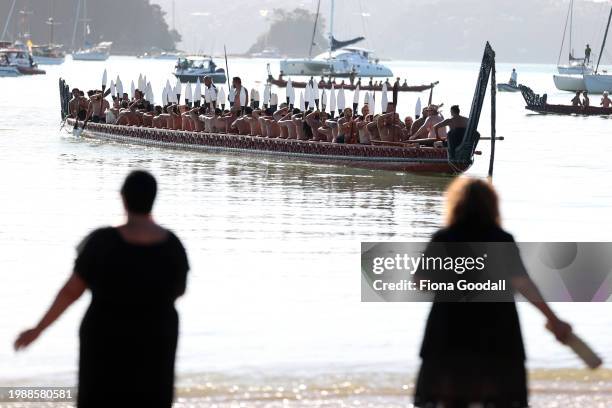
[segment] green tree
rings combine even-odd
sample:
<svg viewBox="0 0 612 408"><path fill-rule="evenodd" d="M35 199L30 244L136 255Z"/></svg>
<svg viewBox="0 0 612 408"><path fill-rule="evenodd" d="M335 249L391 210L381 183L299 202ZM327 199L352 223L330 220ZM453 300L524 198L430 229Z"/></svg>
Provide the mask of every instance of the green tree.
<svg viewBox="0 0 612 408"><path fill-rule="evenodd" d="M262 50L266 47L274 47L278 49L281 54L292 56L304 56L308 54L316 17L316 14L302 8L297 8L291 11L287 11L280 9L274 9L270 26L267 32L260 35L248 51L248 53L258 52ZM312 50L313 55L317 54L328 48L328 42L323 33L325 22L323 17L319 15L316 28Z"/></svg>
<svg viewBox="0 0 612 408"><path fill-rule="evenodd" d="M164 17L164 13L159 5L150 3L150 0L110 0L98 1L88 0L87 4L90 32L88 38L90 42L113 41L112 53L137 54L155 47L168 50L173 50L181 35L169 29ZM16 40L24 30L29 30L32 40L36 45L49 42L49 27L45 22L51 16L59 25L55 26L54 41L63 44L69 49L72 44L72 36L78 0L18 0L9 27L9 40ZM0 14L3 24L12 2L3 0L0 3ZM75 43L76 48L83 46L83 25L79 22ZM19 18L19 10L29 10L28 24L24 27Z"/></svg>

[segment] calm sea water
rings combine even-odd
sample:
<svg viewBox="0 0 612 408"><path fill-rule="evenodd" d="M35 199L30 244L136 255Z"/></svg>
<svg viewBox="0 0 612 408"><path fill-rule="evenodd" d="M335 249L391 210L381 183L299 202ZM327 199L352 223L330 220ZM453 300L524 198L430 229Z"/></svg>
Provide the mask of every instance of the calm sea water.
<svg viewBox="0 0 612 408"><path fill-rule="evenodd" d="M77 242L92 228L121 222L123 216L117 189L129 169L148 168L158 177L161 192L154 212L158 221L171 228L185 241L192 267L187 295L179 301L181 333L177 364L181 395L221 406L237 399L253 406L311 403L316 406L356 405L399 406L409 401L428 304L360 304L359 242L382 240L424 240L441 225L444 189L450 177L413 175L312 164L295 160L175 151L77 139L60 129L58 76L80 88L98 87L104 67L113 79L119 72L124 84L144 73L152 82L157 98L173 67L173 61L148 61L116 56L105 62L68 62L48 69L46 77L0 78L0 249L0 322L0 384L73 384L77 362L78 324L90 297L84 296L26 352L15 354L10 346L17 332L35 323L70 272ZM498 94L498 133L507 139L497 144L494 182L501 195L504 225L520 241L607 241L612 227L611 122L606 118L543 116L526 113L520 94ZM608 370L591 377L569 350L559 344L543 329L543 318L529 305L518 306L533 378L534 402L548 407L560 395L565 404L581 404L581 398L612 399L612 379ZM479 64L471 63L390 62L397 76L407 77L412 84L440 81L434 92L434 103L458 104L468 113ZM553 306L609 361L612 357L612 304L557 304ZM572 96L554 90L551 65L517 65L519 80L539 92L549 92L549 101L567 102ZM242 75L248 87L264 88L265 60L230 60L230 75ZM468 174L485 177L488 165L489 142L481 142L482 155ZM413 115L417 94L401 94L399 112ZM506 81L512 66L499 64L498 81ZM480 133L488 135L488 104L481 118Z"/></svg>

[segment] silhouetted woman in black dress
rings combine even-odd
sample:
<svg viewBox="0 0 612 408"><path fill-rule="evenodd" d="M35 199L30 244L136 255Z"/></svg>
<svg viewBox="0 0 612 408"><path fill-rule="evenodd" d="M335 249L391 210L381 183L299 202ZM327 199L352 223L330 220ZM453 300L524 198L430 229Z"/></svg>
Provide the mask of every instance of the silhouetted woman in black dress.
<svg viewBox="0 0 612 408"><path fill-rule="evenodd" d="M510 301L496 303L434 302L430 312L420 353L422 363L417 380L415 394L415 406L433 408L441 404L446 408L466 408L472 403L480 403L489 408L522 408L528 406L526 370L524 365L525 355L516 307L510 296ZM491 184L482 180L459 176L447 189L447 226L433 235L431 242L514 242L513 237L501 228L497 196ZM541 297L538 290L528 276L517 252L511 263L513 267L505 273L513 289L520 292L545 315L556 338L563 342L571 332L571 327L559 319ZM513 244L508 248L517 248Z"/></svg>
<svg viewBox="0 0 612 408"><path fill-rule="evenodd" d="M127 223L115 228L111 227L95 230L80 244L73 274L58 294L53 304L37 326L22 333L15 343L16 350L27 346L88 288L92 294L91 303L83 319L80 330L80 345L78 407L124 406L145 407L171 407L173 399L174 367L178 333L178 316L173 302L185 292L188 263L185 251L179 239L171 232L157 225L150 215L157 189L154 177L143 171L134 171L126 179L121 192L127 215Z"/></svg>

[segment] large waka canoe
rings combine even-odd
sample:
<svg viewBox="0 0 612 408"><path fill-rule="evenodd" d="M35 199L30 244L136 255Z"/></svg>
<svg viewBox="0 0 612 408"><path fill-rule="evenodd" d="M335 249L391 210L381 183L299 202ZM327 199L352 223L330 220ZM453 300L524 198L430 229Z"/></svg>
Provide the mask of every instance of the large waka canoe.
<svg viewBox="0 0 612 408"><path fill-rule="evenodd" d="M127 143L186 150L235 153L284 157L312 162L368 169L387 170L405 172L421 172L454 174L466 170L472 163L453 163L449 162L446 148L425 147L409 147L345 144L291 140L241 135L183 131L93 123L88 123L80 134L84 137ZM76 121L68 117L67 126L74 127ZM84 124L79 122L79 128Z"/></svg>
<svg viewBox="0 0 612 408"><path fill-rule="evenodd" d="M241 154L275 156L321 163L369 169L405 172L457 174L466 170L472 165L480 137L477 128L489 78L495 67L495 53L487 42L481 65L470 112L470 117L463 139L458 145L446 148L425 146L415 147L408 145L403 146L343 144L320 142L314 142L229 134L184 131L94 123L89 123L80 131L81 136L126 143L147 145L168 148ZM69 111L70 87L60 78L60 97L62 118L73 128L82 128L83 124L67 117ZM494 148L494 116L492 116L492 148L492 153ZM489 174L492 174L493 155L491 155ZM497 90L493 86L492 93Z"/></svg>

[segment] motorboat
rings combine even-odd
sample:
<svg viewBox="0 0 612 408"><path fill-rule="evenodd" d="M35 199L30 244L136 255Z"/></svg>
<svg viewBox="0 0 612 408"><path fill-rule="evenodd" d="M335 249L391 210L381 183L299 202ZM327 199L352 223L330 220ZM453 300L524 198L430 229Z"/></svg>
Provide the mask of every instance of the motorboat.
<svg viewBox="0 0 612 408"><path fill-rule="evenodd" d="M508 83L500 83L498 84L497 85L497 90L500 92L520 92L520 89L518 85L516 85Z"/></svg>
<svg viewBox="0 0 612 408"><path fill-rule="evenodd" d="M0 61L0 77L11 77L20 76L21 74L16 66L12 65L3 65ZM2 58L1 54L0 58Z"/></svg>
<svg viewBox="0 0 612 408"><path fill-rule="evenodd" d="M191 56L184 58L179 58L175 67L174 75L182 82L197 82L198 77L202 82L205 76L209 76L215 84L225 83L227 79L225 71L223 68L218 68L211 56Z"/></svg>
<svg viewBox="0 0 612 408"><path fill-rule="evenodd" d="M72 53L72 60L93 61L104 61L108 59L110 55L110 50L113 42L102 42L93 46L86 46L79 50Z"/></svg>
<svg viewBox="0 0 612 408"><path fill-rule="evenodd" d="M13 44L4 42L0 43L0 65L7 67L14 67L19 73L19 75L32 75L45 74L46 72L38 67L34 60L32 55L26 46L20 42L17 42ZM15 76L10 74L15 70L11 68L6 68L5 70L6 76Z"/></svg>

